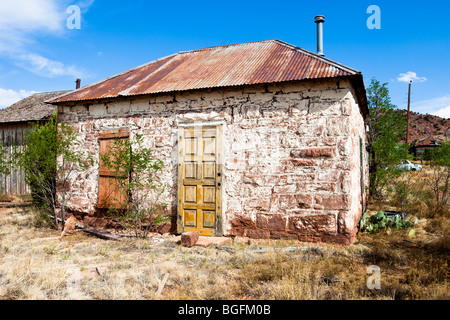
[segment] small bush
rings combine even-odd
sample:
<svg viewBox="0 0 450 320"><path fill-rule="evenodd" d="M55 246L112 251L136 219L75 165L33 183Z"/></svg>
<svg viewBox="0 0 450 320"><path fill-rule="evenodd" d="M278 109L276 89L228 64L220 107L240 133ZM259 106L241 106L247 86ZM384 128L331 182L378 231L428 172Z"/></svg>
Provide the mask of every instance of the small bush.
<svg viewBox="0 0 450 320"><path fill-rule="evenodd" d="M166 187L160 180L160 176L163 171L164 163L159 159L155 158L150 148L145 147L143 135L137 133L134 140L126 139L118 139L109 145L106 153L101 156L101 160L105 167L115 172L115 178L112 186L118 193L117 199L113 199L113 195L109 197L117 204L111 205L110 212L114 214L127 227L134 228L136 236L146 238L151 229L164 224L171 220L170 214L166 212L167 204L163 198Z"/></svg>
<svg viewBox="0 0 450 320"><path fill-rule="evenodd" d="M395 216L395 218L390 219L385 212L379 211L378 213L371 216L372 217L367 217L367 211L363 215L360 224L360 230L364 232L377 232L382 230L391 229L395 230L398 229L404 229L411 228L418 223L417 217L414 222L407 219L401 219L400 216Z"/></svg>

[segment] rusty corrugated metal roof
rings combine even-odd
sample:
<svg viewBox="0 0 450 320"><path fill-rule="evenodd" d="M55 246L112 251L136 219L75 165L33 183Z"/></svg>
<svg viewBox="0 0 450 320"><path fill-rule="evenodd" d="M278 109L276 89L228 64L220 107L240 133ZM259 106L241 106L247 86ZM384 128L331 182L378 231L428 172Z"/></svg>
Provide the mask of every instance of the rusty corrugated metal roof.
<svg viewBox="0 0 450 320"><path fill-rule="evenodd" d="M151 62L79 89L50 101L55 104L63 102L90 100L128 96L200 89L292 81L300 80L360 75L360 72L310 52L275 39L263 41L213 47L177 53Z"/></svg>
<svg viewBox="0 0 450 320"><path fill-rule="evenodd" d="M436 145L441 144L445 141L443 139L436 137L430 136L430 137L420 140L416 145L416 147L431 146L438 146Z"/></svg>

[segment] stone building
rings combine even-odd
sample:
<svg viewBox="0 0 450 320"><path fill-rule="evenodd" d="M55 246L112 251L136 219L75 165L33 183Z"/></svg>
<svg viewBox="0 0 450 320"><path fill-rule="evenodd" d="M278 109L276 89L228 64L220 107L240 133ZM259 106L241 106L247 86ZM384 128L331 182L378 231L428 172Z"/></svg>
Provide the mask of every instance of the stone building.
<svg viewBox="0 0 450 320"><path fill-rule="evenodd" d="M59 121L71 124L80 134L75 148L92 153L98 160L102 141L109 139L133 138L137 133L142 134L147 144L165 165L162 181L167 187L165 197L173 214L171 232L178 233L196 230L202 235L244 236L254 238L291 239L349 244L353 241L364 205L368 174L365 123L368 111L363 78L360 72L313 53L278 40L264 41L214 47L178 53L146 64L69 93L50 102L58 106ZM95 217L100 213L106 188L99 164L87 171L78 173L71 182L69 211L79 216Z"/></svg>

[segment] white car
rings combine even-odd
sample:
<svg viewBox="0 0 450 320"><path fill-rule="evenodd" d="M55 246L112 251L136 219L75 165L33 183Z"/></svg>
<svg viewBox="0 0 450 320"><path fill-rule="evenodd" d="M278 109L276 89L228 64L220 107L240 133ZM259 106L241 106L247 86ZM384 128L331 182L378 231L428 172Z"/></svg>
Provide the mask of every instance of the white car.
<svg viewBox="0 0 450 320"><path fill-rule="evenodd" d="M422 165L417 164L413 164L411 161L407 160L402 160L400 164L399 164L394 167L398 170L405 171L418 171L422 170Z"/></svg>

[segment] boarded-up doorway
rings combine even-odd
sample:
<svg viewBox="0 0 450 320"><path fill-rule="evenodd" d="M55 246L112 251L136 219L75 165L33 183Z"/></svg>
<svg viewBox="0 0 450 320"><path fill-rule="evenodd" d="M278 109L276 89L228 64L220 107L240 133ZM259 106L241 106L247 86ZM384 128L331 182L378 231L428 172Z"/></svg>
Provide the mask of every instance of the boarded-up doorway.
<svg viewBox="0 0 450 320"><path fill-rule="evenodd" d="M102 209L125 209L128 198L123 191L118 188L117 177L117 173L107 168L100 159L99 178L99 196L97 208ZM130 131L127 127L123 129L110 130L102 131L100 134L100 155L105 155L110 147L118 139L130 139Z"/></svg>
<svg viewBox="0 0 450 320"><path fill-rule="evenodd" d="M178 134L178 208L177 231L180 233L192 231L198 231L200 235L211 236L218 236L222 235L222 165L221 161L222 139L222 126L187 126L179 127Z"/></svg>

